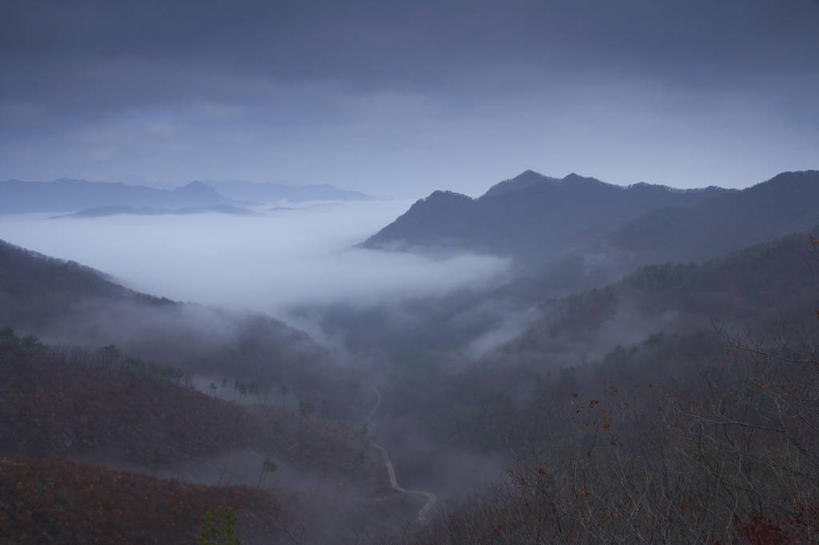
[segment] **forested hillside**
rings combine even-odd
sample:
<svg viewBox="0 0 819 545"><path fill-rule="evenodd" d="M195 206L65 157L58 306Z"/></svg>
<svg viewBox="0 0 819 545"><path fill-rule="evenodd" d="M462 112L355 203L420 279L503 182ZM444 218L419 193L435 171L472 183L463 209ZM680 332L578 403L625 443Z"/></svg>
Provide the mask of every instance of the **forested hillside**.
<svg viewBox="0 0 819 545"><path fill-rule="evenodd" d="M358 484L366 483L376 487L384 481L378 457L360 431L347 424L319 419L304 411L299 415L273 404L245 406L211 397L184 385L182 373L173 368L155 366L127 356L110 347L94 351L78 349L56 350L43 345L31 338L20 339L7 329L0 334L0 364L6 379L0 387L3 405L0 411L1 453L11 455L88 459L115 464L127 464L156 469L172 469L241 449L263 452L295 467L318 469L337 480L355 477Z"/></svg>
<svg viewBox="0 0 819 545"><path fill-rule="evenodd" d="M618 283L545 304L545 317L517 340L486 356L483 362L454 374L439 374L423 394L416 390L398 405L425 406L419 414L425 430L443 444L509 454L509 476L442 515L428 528L405 538L407 543L658 543L812 544L819 529L817 399L816 315L819 260L809 233L799 233L700 264L651 266L641 269Z"/></svg>
<svg viewBox="0 0 819 545"><path fill-rule="evenodd" d="M598 357L615 346L638 342L652 334L664 331L681 333L725 326L731 330L766 332L785 330L801 325L817 304L813 282L819 270L819 262L809 233L799 233L751 247L701 263L671 263L643 267L616 283L544 303L541 308L542 318L518 338L500 349L500 356L543 359L544 355L557 356L562 365L573 365Z"/></svg>
<svg viewBox="0 0 819 545"><path fill-rule="evenodd" d="M631 434L635 442L654 425L663 428L663 438L672 439L656 411L673 392L706 393L713 372L718 373L741 353L744 362L756 354L751 348L758 344L761 350L808 351L815 334L817 255L808 233L799 233L700 264L648 266L614 284L542 304L542 318L520 336L472 364L449 359L435 363L416 357L413 365L402 362L385 410L404 426L404 432L462 452L479 451L489 456L512 456L501 468L518 467L521 457L566 448L583 448L578 435L589 423L576 420L572 399L586 407L594 400L610 398L629 407L629 424L617 432ZM401 463L422 475L436 471L407 457ZM810 365L801 367L793 382L812 380ZM417 450L436 459L434 448ZM392 438L412 451L412 443ZM745 373L740 367L725 373ZM747 380L733 375L731 381Z"/></svg>
<svg viewBox="0 0 819 545"><path fill-rule="evenodd" d="M187 539L210 499L225 497L235 504L245 536L312 544L331 542L339 532L358 543L434 543L605 542L730 543L758 545L773 534L784 544L810 543L816 529L816 450L815 316L819 255L813 233L802 231L707 260L646 265L612 283L575 291L608 275L571 275L578 263L569 258L514 271L506 283L408 301L403 307L317 308L333 335L349 335L344 360L296 330L263 315L209 309L133 292L93 269L35 254L7 244L0 245L0 285L4 320L21 331L4 330L0 344L0 366L6 379L0 389L0 452L17 472L33 465L55 473L55 484L68 470L57 461L93 463L127 474L157 497L189 495L191 508L178 513L181 527L162 539ZM62 491L112 479L105 469L82 466L71 483L56 489L54 501L32 500L32 516L55 534ZM467 349L496 324L494 315L526 309L529 325L495 348L477 354ZM103 530L106 536L128 535L144 519L154 520L164 504L147 502L144 510ZM30 528L13 507L15 536ZM151 480L138 475L180 479L191 485ZM227 491L225 484L240 484L260 490ZM114 502L121 492L105 484Z"/></svg>
<svg viewBox="0 0 819 545"><path fill-rule="evenodd" d="M750 244L762 242L787 233L807 229L819 223L819 212L814 205L819 197L819 170L784 172L767 181L738 192L717 195L688 207L671 207L653 211L622 226L612 238L619 249L634 253L649 262L682 261L714 257Z"/></svg>
<svg viewBox="0 0 819 545"><path fill-rule="evenodd" d="M518 413L522 432L513 444L518 463L503 483L442 516L433 525L407 539L406 543L624 543L727 543L749 545L775 543L799 545L814 543L819 525L817 444L816 363L808 345L791 344L786 348L743 341L696 353L677 348L669 352L669 343L659 339L635 349L608 357L591 371L564 378L541 392L535 411ZM702 343L689 338L681 346Z"/></svg>
<svg viewBox="0 0 819 545"><path fill-rule="evenodd" d="M246 545L266 543L285 537L287 530L281 507L274 496L245 486L213 487L163 480L139 474L107 470L99 466L47 459L14 457L0 459L0 540L4 543L56 543L76 545L91 543L160 543L172 545L187 545L197 542L205 512L217 512L217 506L230 505L237 515L236 534L244 536Z"/></svg>
<svg viewBox="0 0 819 545"><path fill-rule="evenodd" d="M417 202L404 214L365 242L364 247L432 251L476 251L503 255L536 262L560 256L578 247L586 246L627 221L650 211L670 206L689 206L728 191L716 188L681 191L662 186L639 184L623 187L572 174L560 179L551 178L527 170L515 178L498 184L476 199L450 192L438 191Z"/></svg>
<svg viewBox="0 0 819 545"><path fill-rule="evenodd" d="M335 368L330 355L307 335L267 316L256 313L232 312L176 302L132 291L117 284L101 273L78 264L46 257L0 241L0 325L14 328L22 334L34 334L50 344L93 346L99 347L114 345L130 355L180 369L189 378L199 376L218 382L226 380L255 385L257 392L269 398L286 388L294 400L302 400L323 414L337 416L357 414L354 400L365 396L353 370L328 372Z"/></svg>
<svg viewBox="0 0 819 545"><path fill-rule="evenodd" d="M436 0L398 1L164 0L0 0L0 545L819 545L819 0Z"/></svg>
<svg viewBox="0 0 819 545"><path fill-rule="evenodd" d="M69 519L83 528L97 528L99 539L130 539L156 532L172 540L192 535L205 512L224 504L243 510L251 501L251 519L241 535L284 541L297 534L306 543L320 542L337 531L356 532L374 525L395 529L417 508L390 488L382 457L366 432L351 423L316 418L305 405L295 412L273 404L244 406L210 397L182 384L181 372L127 357L110 347L98 351L53 349L30 337L20 338L7 329L0 334L0 370L6 379L0 387L0 454L13 471L38 472L38 477L56 488L45 499L26 489L24 504L5 497L13 524L3 530L27 543L46 543L46 537L71 531L60 522ZM133 502L130 491L145 488L139 511L108 521L95 521L109 505ZM133 473L214 485L241 484L251 489L207 488L145 478ZM83 461L130 472L120 477L95 467L60 464L52 460ZM62 505L72 489L79 499L66 510ZM104 487L105 495L96 499L90 494L94 486ZM33 533L32 525L40 524L47 534ZM279 520L280 504L288 513L285 521ZM30 525L18 516L29 511ZM168 521L179 518L177 527L168 528ZM168 509L169 502L185 507ZM117 483L134 482L121 489ZM60 482L73 472L69 482Z"/></svg>
<svg viewBox="0 0 819 545"><path fill-rule="evenodd" d="M78 469L77 489L111 478L106 470L123 470L157 495L188 494L194 508L179 512L180 526L167 539L190 537L201 501L229 493L241 516L264 525L241 530L251 540L264 534L280 542L327 543L340 531L350 542L479 543L534 541L748 543L766 531L796 545L815 528L815 490L797 481L815 476L814 332L819 255L814 233L801 228L779 239L768 236L810 220L812 211L795 206L812 195L811 174L787 175L745 191L706 190L680 193L655 185L620 188L589 179L545 179L530 173L495 187L482 199L514 199L539 191L586 191L607 196L586 211L595 216L623 195L638 199L597 233L546 260L518 259L494 282L397 302L303 307L294 312L306 322L315 317L323 335L339 343L322 348L306 334L260 313L214 309L135 292L97 271L0 242L0 320L9 327L0 338L0 366L6 379L0 388L0 452L20 472L35 462L60 475L68 471L57 461L95 463L108 469ZM681 233L679 247L657 252L662 242L627 247L629 228L654 216L637 213L662 201L682 202L669 217L696 216L715 202L734 213L724 218L723 239L709 247L703 230ZM103 531L106 536L126 535L163 505L149 502L135 517ZM31 510L52 533L60 529L51 499ZM765 216L758 193L793 210L790 220ZM586 233L591 223L570 222L564 232ZM227 492L226 484L249 486L259 491ZM15 515L14 532L28 531L24 520ZM139 475L190 482L144 481ZM638 214L617 229L613 226L629 214Z"/></svg>

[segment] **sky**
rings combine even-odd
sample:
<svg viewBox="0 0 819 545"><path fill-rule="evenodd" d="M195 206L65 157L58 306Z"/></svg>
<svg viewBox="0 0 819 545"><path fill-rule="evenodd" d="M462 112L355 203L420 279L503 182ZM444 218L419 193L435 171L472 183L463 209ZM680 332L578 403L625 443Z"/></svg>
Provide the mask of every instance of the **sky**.
<svg viewBox="0 0 819 545"><path fill-rule="evenodd" d="M437 188L479 195L493 184L529 168L555 177L574 172L621 184L644 181L682 187L714 185L743 188L781 172L819 167L819 0L445 0L405 2L358 0L141 0L0 0L0 179L46 180L67 177L173 186L197 179L238 179L292 183L328 183L385 197L418 198Z"/></svg>

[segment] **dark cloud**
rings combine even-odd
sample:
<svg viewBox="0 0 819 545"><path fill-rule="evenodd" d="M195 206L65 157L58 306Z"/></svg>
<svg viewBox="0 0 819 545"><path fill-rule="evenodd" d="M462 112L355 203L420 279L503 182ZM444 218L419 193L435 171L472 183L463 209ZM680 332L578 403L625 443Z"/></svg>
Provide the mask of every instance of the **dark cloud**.
<svg viewBox="0 0 819 545"><path fill-rule="evenodd" d="M474 138L475 120L502 108L512 120L533 107L549 121L560 111L583 112L604 104L622 110L656 106L649 125L661 117L672 127L674 118L722 108L725 100L759 110L784 124L797 113L816 118L815 92L819 70L819 8L813 0L583 0L547 1L441 0L436 2L235 0L231 1L145 1L5 0L0 25L0 138L47 142L96 123L127 123L144 118L151 124L207 124L208 129L245 132L247 146L275 137L258 131L289 128L288 137L327 146L337 138L368 138L361 124L374 123L389 133L396 124L428 118L427 130L438 132L443 118L453 138ZM423 127L409 125L404 128L416 135L413 147L424 146ZM74 164L66 167L92 174L98 161L89 158L81 168ZM97 177L132 166L110 161ZM145 175L159 179L169 163L164 160ZM205 149L202 143L191 139L191 148ZM123 138L136 136L121 126ZM380 119L367 118L378 107ZM496 118L491 130L503 130ZM203 107L208 115L190 112ZM185 169L172 168L176 177ZM577 125L593 122L585 117Z"/></svg>
<svg viewBox="0 0 819 545"><path fill-rule="evenodd" d="M226 89L207 81L215 76L261 79L275 84L284 81L328 81L351 88L383 87L434 90L457 85L457 78L481 72L490 80L494 70L511 64L543 76L612 75L695 80L701 86L711 77L729 84L737 78L819 71L819 14L814 3L804 0L651 1L647 0L547 2L444 1L423 3L351 1L347 2L217 1L185 1L99 2L22 0L9 2L0 29L4 66L4 94L55 95L81 85L86 91L76 98L124 103L185 100L190 93L226 100ZM246 100L246 93L234 87L235 100Z"/></svg>

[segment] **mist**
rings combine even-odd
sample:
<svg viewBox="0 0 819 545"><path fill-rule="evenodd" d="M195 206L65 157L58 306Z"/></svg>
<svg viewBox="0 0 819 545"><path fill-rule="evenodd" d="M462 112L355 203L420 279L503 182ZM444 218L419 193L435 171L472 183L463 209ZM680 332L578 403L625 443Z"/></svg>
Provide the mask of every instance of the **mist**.
<svg viewBox="0 0 819 545"><path fill-rule="evenodd" d="M280 0L193 1L3 0L0 47L0 543L243 543L247 545L418 545L807 543L819 535L819 220L819 0L548 0L403 2Z"/></svg>
<svg viewBox="0 0 819 545"><path fill-rule="evenodd" d="M439 295L461 287L487 285L502 279L509 265L501 258L464 253L447 257L430 257L414 254L361 249L354 246L408 208L404 201L371 201L350 203L316 203L260 209L247 216L212 213L142 217L125 215L96 218L57 217L34 214L0 216L0 238L46 255L76 261L110 275L116 281L135 290L180 301L264 312L286 320L290 309L297 305L345 304L360 307L421 296Z"/></svg>

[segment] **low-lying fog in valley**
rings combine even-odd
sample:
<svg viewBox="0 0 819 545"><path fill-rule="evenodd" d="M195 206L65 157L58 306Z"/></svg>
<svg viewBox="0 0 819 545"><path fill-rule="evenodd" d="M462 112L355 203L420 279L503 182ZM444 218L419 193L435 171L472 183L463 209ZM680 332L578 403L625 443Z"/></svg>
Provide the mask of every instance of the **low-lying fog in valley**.
<svg viewBox="0 0 819 545"><path fill-rule="evenodd" d="M94 475L74 487L96 486L101 471L122 470L145 485L176 492L180 482L193 496L256 494L187 504L186 516L173 519L187 537L203 526L205 507L236 505L244 524L270 516L267 527L240 527L249 544L497 543L494 537L508 531L510 545L547 530L557 539L536 544L568 542L614 504L639 514L588 534L626 545L648 524L654 535L675 532L669 543L714 544L692 537L695 519L654 519L654 503L676 512L703 497L696 516L710 516L721 537L743 530L765 501L764 510L781 505L780 488L814 497L802 474L816 475L814 286L819 171L787 172L738 192L716 187L686 191L644 184L624 187L573 174L555 179L528 170L475 198L439 191L414 204L398 201L270 203L240 211L60 216L57 213L0 214L0 364L9 379L0 384L0 444L22 471L72 472L59 464L83 462ZM720 464L745 464L746 453L767 467L787 466L768 489L745 494L743 482L724 483L720 509L712 509L711 455L689 457L692 429L721 442L721 425L749 435L716 448ZM633 486L657 493L652 484L680 472L660 497L629 507ZM764 439L742 421L748 411L769 424ZM781 433L799 442L800 454L772 447ZM130 489L115 484L101 488L119 500L132 501ZM692 413L705 395L716 415ZM755 392L779 385L772 403ZM616 542L605 537L617 532L632 536Z"/></svg>
<svg viewBox="0 0 819 545"><path fill-rule="evenodd" d="M818 545L819 530L819 352L819 0L438 0L432 1L312 0L0 0L0 545L106 544L233 545Z"/></svg>
<svg viewBox="0 0 819 545"><path fill-rule="evenodd" d="M456 288L482 286L502 279L509 265L503 258L465 253L443 257L428 257L412 253L376 251L355 247L407 209L410 203L403 201L375 201L286 204L258 207L252 215L208 213L179 215L119 215L92 218L57 217L53 214L0 215L0 239L50 256L72 260L107 273L120 283L141 292L181 301L265 312L286 321L294 319L288 311L295 306L340 303L365 306L418 296L443 294Z"/></svg>

